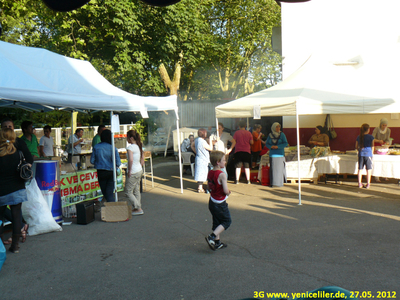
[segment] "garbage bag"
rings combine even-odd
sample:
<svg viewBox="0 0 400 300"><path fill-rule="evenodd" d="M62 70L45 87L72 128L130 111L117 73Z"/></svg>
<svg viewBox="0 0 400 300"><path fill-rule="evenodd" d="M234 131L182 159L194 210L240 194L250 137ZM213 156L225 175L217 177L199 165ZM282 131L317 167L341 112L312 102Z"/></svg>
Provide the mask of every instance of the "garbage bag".
<svg viewBox="0 0 400 300"><path fill-rule="evenodd" d="M26 185L27 195L28 201L22 203L22 214L24 219L29 226L29 236L37 235L55 231L62 231L61 225L58 225L54 219L50 209L39 188L35 179L32 179L30 183Z"/></svg>

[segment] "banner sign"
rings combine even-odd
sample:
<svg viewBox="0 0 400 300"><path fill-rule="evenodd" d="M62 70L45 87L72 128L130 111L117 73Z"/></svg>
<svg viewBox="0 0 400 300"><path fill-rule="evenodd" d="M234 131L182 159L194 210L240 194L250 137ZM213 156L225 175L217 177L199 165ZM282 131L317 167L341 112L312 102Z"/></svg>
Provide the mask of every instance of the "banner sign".
<svg viewBox="0 0 400 300"><path fill-rule="evenodd" d="M97 175L97 171L94 169L90 169L88 170L81 170L74 173L69 173L61 175L60 182L60 190L62 206L63 207L71 206L84 201L93 200L103 196L98 182ZM117 172L117 192L123 191L123 178L122 172Z"/></svg>

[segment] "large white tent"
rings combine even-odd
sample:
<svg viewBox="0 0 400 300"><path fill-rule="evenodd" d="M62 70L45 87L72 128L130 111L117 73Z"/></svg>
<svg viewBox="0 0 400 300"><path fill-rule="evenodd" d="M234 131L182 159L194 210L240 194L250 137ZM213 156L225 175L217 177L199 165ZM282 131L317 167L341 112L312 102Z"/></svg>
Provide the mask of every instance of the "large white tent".
<svg viewBox="0 0 400 300"><path fill-rule="evenodd" d="M255 113L264 116L296 116L297 132L297 144L299 148L299 115L334 114L372 114L400 112L400 90L397 82L400 77L400 52L399 41L383 48L386 56L382 56L382 52L365 49L361 51L354 50L336 54L328 59L326 55L316 53L308 58L306 62L295 72L282 82L273 87L218 106L215 108L217 118L247 118L254 117ZM299 177L299 200L301 204L301 186Z"/></svg>
<svg viewBox="0 0 400 300"><path fill-rule="evenodd" d="M176 96L162 97L144 97L128 93L114 86L109 82L87 61L75 59L63 56L44 49L21 46L0 41L0 105L4 107L15 105L23 108L58 109L94 110L117 111L132 111L177 110Z"/></svg>
<svg viewBox="0 0 400 300"><path fill-rule="evenodd" d="M154 111L175 110L177 128L179 131L179 122L177 100L177 95L165 97L144 97L128 93L114 86L109 82L88 62L63 56L44 49L21 46L0 41L0 107L12 107L35 111L62 110L93 111L128 112L139 112L145 117L148 111ZM182 183L182 173L181 176L181 192L183 192Z"/></svg>
<svg viewBox="0 0 400 300"><path fill-rule="evenodd" d="M316 54L311 56L300 68L286 79L275 86L233 101L220 105L216 107L216 117L221 118L241 117L245 118L254 116L254 107L259 105L262 116L287 116L325 114L346 114L389 113L400 111L400 90L397 82L400 77L400 49L398 45L392 49L393 55L388 54L389 49L384 50L388 56L389 60L383 60L381 53L366 53L355 55L350 55L346 57L328 61L324 56Z"/></svg>

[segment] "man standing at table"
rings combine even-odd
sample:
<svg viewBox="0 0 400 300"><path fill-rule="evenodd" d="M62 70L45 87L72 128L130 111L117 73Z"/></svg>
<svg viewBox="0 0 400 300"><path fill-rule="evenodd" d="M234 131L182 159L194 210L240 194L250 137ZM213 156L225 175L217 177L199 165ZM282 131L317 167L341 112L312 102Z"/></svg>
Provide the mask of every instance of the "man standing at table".
<svg viewBox="0 0 400 300"><path fill-rule="evenodd" d="M67 152L70 154L80 154L81 152L81 144L83 141L83 129L81 128L77 128L74 135L73 135L69 138L68 147L69 151Z"/></svg>
<svg viewBox="0 0 400 300"><path fill-rule="evenodd" d="M24 141L33 157L39 158L39 152L38 147L39 149L39 144L37 138L33 133L34 128L31 121L23 121L21 125L21 130L22 128L23 135L20 139Z"/></svg>
<svg viewBox="0 0 400 300"><path fill-rule="evenodd" d="M92 148L95 148L93 147L101 142L101 134L105 128L105 125L99 125L98 128L98 133L93 137L92 142Z"/></svg>

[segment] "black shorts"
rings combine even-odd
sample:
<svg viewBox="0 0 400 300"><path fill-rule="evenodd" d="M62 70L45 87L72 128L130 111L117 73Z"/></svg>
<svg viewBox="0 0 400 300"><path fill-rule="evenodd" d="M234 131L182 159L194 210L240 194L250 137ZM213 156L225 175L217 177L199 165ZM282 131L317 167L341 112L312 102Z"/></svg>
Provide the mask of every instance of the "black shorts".
<svg viewBox="0 0 400 300"><path fill-rule="evenodd" d="M226 231L230 226L232 221L228 205L225 200L221 204L214 203L210 198L209 201L209 209L212 215L213 221L212 229L213 231L220 225L222 225Z"/></svg>
<svg viewBox="0 0 400 300"><path fill-rule="evenodd" d="M371 157L359 156L358 158L359 170L365 169L364 168L365 165L367 170L372 170L372 159Z"/></svg>
<svg viewBox="0 0 400 300"><path fill-rule="evenodd" d="M244 163L244 168L250 168L251 162L251 154L247 152L235 152L234 156L235 162L235 167L237 168L241 168Z"/></svg>

